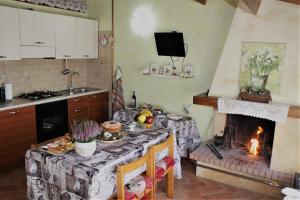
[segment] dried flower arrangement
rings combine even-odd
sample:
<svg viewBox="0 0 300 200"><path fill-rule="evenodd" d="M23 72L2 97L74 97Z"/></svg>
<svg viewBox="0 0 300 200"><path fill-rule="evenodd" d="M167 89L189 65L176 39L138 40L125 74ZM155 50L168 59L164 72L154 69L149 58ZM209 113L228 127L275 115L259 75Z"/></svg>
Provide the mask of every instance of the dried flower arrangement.
<svg viewBox="0 0 300 200"><path fill-rule="evenodd" d="M93 141L96 137L96 136L100 134L100 129L98 123L94 121L86 119L82 119L84 120L74 121L71 127L73 138L74 138L76 142L85 143L87 143Z"/></svg>

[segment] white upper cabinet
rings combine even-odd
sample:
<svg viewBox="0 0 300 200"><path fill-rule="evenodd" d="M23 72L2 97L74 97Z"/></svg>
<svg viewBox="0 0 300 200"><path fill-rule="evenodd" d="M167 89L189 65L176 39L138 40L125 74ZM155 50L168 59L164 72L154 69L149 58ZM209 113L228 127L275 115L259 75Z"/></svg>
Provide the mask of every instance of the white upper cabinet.
<svg viewBox="0 0 300 200"><path fill-rule="evenodd" d="M94 33L95 31L94 38L95 38L94 41L94 58L98 58L98 21L94 21Z"/></svg>
<svg viewBox="0 0 300 200"><path fill-rule="evenodd" d="M20 58L20 37L19 32L20 34L19 25L19 10L13 8L0 6L0 60L19 60Z"/></svg>
<svg viewBox="0 0 300 200"><path fill-rule="evenodd" d="M97 43L97 39L95 42L96 35L95 34L95 25L96 21L87 19L77 18L77 43L76 41L77 47L77 57L80 58L95 58L95 44Z"/></svg>
<svg viewBox="0 0 300 200"><path fill-rule="evenodd" d="M59 59L64 59L75 58L77 57L76 42L76 36L77 18L73 17L66 16L60 15L55 15L55 24L56 54L56 58Z"/></svg>
<svg viewBox="0 0 300 200"><path fill-rule="evenodd" d="M21 45L38 46L43 46L54 47L55 45L55 30L54 15L52 14L20 9L20 25L21 41Z"/></svg>

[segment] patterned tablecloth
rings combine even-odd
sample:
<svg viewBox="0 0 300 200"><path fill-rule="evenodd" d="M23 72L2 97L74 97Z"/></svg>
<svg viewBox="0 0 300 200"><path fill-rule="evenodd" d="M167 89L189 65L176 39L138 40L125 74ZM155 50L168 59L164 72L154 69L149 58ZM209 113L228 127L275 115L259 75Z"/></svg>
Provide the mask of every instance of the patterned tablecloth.
<svg viewBox="0 0 300 200"><path fill-rule="evenodd" d="M150 146L157 144L165 140L169 134L169 130L160 128L153 128L151 129L141 129L137 130L138 134L134 137L126 137L119 141L110 144L101 142L97 142L97 149L93 156L86 158L81 157L73 150L62 156L56 156L40 149L32 149L27 151L25 157L27 180L27 193L28 199L42 200L51 199L71 200L84 199L107 199L116 193L116 174L117 166L130 162L145 154L148 150ZM176 146L174 152L176 161L175 168L175 173L177 177L181 178L181 173L180 158ZM165 151L157 155L157 159L161 159L167 152ZM141 172L139 171L130 175L133 177Z"/></svg>
<svg viewBox="0 0 300 200"><path fill-rule="evenodd" d="M199 146L201 141L197 126L195 121L192 117L185 116L180 120L172 120L167 117L163 115L159 117L156 117L154 126L165 128L168 129L174 133L175 133L175 139L176 137L178 151L181 157L189 158L189 152L191 152ZM131 110L126 109L119 111L114 114L113 119L119 121L123 123L129 122L129 123L133 121L135 116L136 116L137 112L136 110Z"/></svg>

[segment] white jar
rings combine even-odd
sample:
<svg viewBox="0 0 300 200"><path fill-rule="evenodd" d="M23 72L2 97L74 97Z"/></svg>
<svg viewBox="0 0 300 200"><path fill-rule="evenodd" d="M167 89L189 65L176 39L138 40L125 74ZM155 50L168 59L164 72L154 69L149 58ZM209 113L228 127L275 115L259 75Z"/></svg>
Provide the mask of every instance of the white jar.
<svg viewBox="0 0 300 200"><path fill-rule="evenodd" d="M13 96L13 88L11 87L13 87L11 83L6 83L4 84L5 90L5 96L6 100L12 100Z"/></svg>
<svg viewBox="0 0 300 200"><path fill-rule="evenodd" d="M75 150L80 156L85 157L89 157L93 155L96 150L96 142L94 139L93 141L86 143L75 142Z"/></svg>

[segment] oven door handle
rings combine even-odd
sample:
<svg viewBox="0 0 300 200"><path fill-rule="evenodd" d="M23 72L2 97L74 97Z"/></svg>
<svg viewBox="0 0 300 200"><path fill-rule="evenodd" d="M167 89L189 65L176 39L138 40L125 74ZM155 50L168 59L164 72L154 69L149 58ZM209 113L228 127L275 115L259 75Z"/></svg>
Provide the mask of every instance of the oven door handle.
<svg viewBox="0 0 300 200"><path fill-rule="evenodd" d="M47 122L44 122L42 127L44 128L42 129L52 129L55 125L55 124Z"/></svg>

